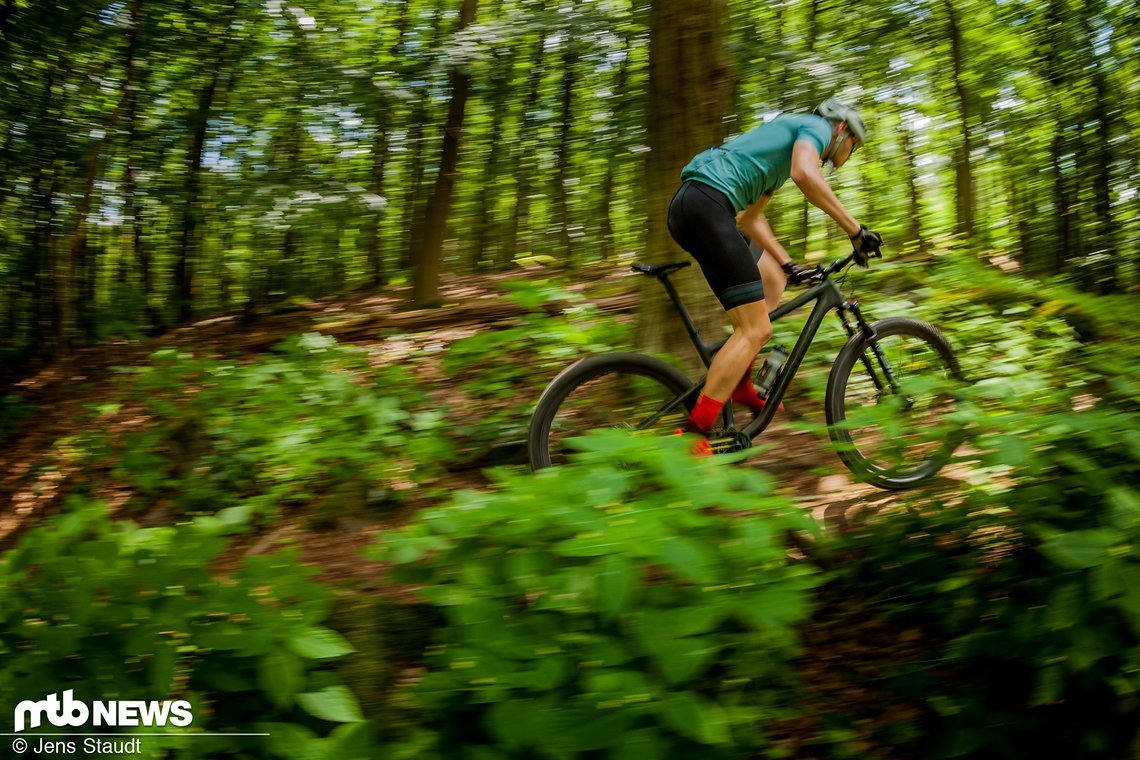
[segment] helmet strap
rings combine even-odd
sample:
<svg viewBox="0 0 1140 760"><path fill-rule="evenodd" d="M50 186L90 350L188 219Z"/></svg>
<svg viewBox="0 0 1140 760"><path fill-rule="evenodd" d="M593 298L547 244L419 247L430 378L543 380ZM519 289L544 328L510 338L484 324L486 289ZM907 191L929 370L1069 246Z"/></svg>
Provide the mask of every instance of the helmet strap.
<svg viewBox="0 0 1140 760"><path fill-rule="evenodd" d="M840 139L837 128L833 128L831 141L824 155L820 157L822 162L830 161L839 145Z"/></svg>
<svg viewBox="0 0 1140 760"><path fill-rule="evenodd" d="M839 125L843 122L835 122L831 129L831 143L828 147L827 153L820 156L820 162L831 163L832 169L836 169L836 164L834 164L834 158L841 142L847 137L847 132L839 134Z"/></svg>

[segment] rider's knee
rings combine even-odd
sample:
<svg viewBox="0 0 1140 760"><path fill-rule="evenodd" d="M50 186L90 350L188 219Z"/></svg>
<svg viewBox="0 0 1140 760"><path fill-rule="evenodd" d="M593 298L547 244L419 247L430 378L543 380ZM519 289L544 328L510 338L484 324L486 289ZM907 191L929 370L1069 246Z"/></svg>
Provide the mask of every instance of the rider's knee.
<svg viewBox="0 0 1140 760"><path fill-rule="evenodd" d="M770 322L765 321L764 323L747 325L741 330L743 338L758 351L771 338L773 330Z"/></svg>

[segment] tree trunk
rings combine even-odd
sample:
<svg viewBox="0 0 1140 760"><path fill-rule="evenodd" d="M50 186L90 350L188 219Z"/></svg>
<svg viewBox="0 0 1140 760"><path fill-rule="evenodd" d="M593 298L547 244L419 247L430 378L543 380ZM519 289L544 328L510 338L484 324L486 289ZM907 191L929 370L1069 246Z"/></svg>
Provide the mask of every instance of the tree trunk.
<svg viewBox="0 0 1140 760"><path fill-rule="evenodd" d="M220 80L226 62L228 19L222 26L207 85L201 92L191 120L191 142L185 160L188 172L185 184L186 196L182 211L180 240L174 274L176 313L177 320L181 322L189 321L193 312L193 289L194 269L201 251L201 228L203 214L200 201L202 178L201 173L203 153Z"/></svg>
<svg viewBox="0 0 1140 760"><path fill-rule="evenodd" d="M19 286L21 298L29 323L27 338L32 354L45 359L50 355L49 339L55 308L52 297L55 261L53 244L56 239L56 207L57 163L54 151L56 140L50 125L57 123L53 108L63 111L63 104L56 105L57 99L62 99L60 80L67 81L69 71L58 76L55 70L49 69L46 76L37 121L40 127L30 144L31 150L30 175L28 198L30 209L29 219L31 228L25 233L27 244L21 268Z"/></svg>
<svg viewBox="0 0 1140 760"><path fill-rule="evenodd" d="M649 40L649 77L646 114L648 152L645 167L646 188L644 197L648 216L647 260L658 263L688 258L673 241L667 229L668 205L678 186L680 169L697 153L724 140L724 118L731 105L732 80L725 57L724 35L728 16L727 0L653 0L650 7ZM646 278L638 331L638 345L649 351L671 350L679 353L688 342L683 328L657 283ZM699 272L694 268L674 278L694 315L706 326L715 319L723 325L723 318Z"/></svg>
<svg viewBox="0 0 1140 760"><path fill-rule="evenodd" d="M1069 192L1064 163L1068 148L1066 136L1066 121L1064 95L1067 85L1061 51L1067 43L1064 24L1067 16L1064 0L1051 0L1045 20L1050 31L1046 58L1046 78L1049 83L1050 98L1055 119L1053 131L1054 136L1050 152L1050 166L1053 182L1054 215L1057 224L1054 245L1048 270L1052 275L1061 272L1068 258L1075 253L1074 221L1075 205Z"/></svg>
<svg viewBox="0 0 1140 760"><path fill-rule="evenodd" d="M119 113L118 109L110 115L104 127L104 137L94 141L89 152L84 174L82 196L76 208L74 227L62 264L56 271L56 311L54 323L54 354L58 357L68 354L73 347L76 313L76 294L79 276L87 250L87 217L90 212L95 182L102 159L108 136L113 129Z"/></svg>
<svg viewBox="0 0 1140 760"><path fill-rule="evenodd" d="M561 113L554 185L555 225L558 231L560 246L565 266L573 265L573 242L570 228L571 224L570 201L570 150L572 123L573 90L576 84L575 47L573 39L564 35L561 42L563 75L560 91L560 107Z"/></svg>
<svg viewBox="0 0 1140 760"><path fill-rule="evenodd" d="M974 233L975 202L974 181L971 164L972 146L970 132L970 124L972 120L970 97L965 85L963 40L959 19L952 0L944 0L947 17L947 34L949 38L954 86L958 101L961 130L961 141L954 156L956 197L956 232L968 242Z"/></svg>
<svg viewBox="0 0 1140 760"><path fill-rule="evenodd" d="M302 92L299 86L287 111L288 116L284 129L274 136L273 161L271 165L277 177L276 183L293 194L301 174L302 111L300 107ZM308 275L304 270L303 252L299 243L301 235L295 218L287 220L287 226L281 238L280 254L276 262L277 280L270 293L276 292L279 300L296 294ZM300 37L293 51L300 65Z"/></svg>
<svg viewBox="0 0 1140 760"><path fill-rule="evenodd" d="M413 305L424 306L435 304L438 300L438 290L446 225L450 210L452 193L457 173L458 156L467 100L470 87L470 77L466 72L456 70L451 73L450 80L451 94L439 168L433 193L428 205L425 218L424 243L418 258L413 286ZM476 10L476 0L462 0L458 30L462 30L473 22Z"/></svg>
<svg viewBox="0 0 1140 760"><path fill-rule="evenodd" d="M918 178L917 158L914 149L913 134L910 128L905 122L905 116L900 118L899 132L901 149L904 159L908 196L908 220L906 244L915 246L920 250L925 249L925 242L922 231L920 193Z"/></svg>
<svg viewBox="0 0 1140 760"><path fill-rule="evenodd" d="M1105 67L1105 58L1098 54L1092 42L1095 32L1091 19L1101 10L1093 0L1086 0L1081 9L1085 59L1091 67L1093 97L1089 105L1089 120L1096 125L1095 138L1091 144L1092 209L1094 218L1093 233L1089 252L1098 256L1092 272L1096 287L1102 294L1117 290L1117 252L1115 244L1111 202L1111 179L1113 111Z"/></svg>
<svg viewBox="0 0 1140 760"><path fill-rule="evenodd" d="M1014 258L1024 268L1028 267L1031 248L1031 241L1029 223L1031 212L1025 198L1026 191L1021 187L1022 181L1017 166L1011 157L1003 154L1006 164L1003 174L1007 183L1007 191L1009 198L1009 214L1015 224L1014 237L1015 253Z"/></svg>
<svg viewBox="0 0 1140 760"><path fill-rule="evenodd" d="M494 57L495 62L492 74L493 82L491 86L490 105L492 119L481 185L479 192L479 207L474 230L474 243L470 259L473 269L481 269L498 259L498 252L489 250L494 246L501 246L502 242L497 235L493 234L497 219L494 209L498 198L500 166L503 160L502 151L505 140L501 137L508 109L508 100L513 77L516 54L514 50L506 53L496 49ZM502 1L496 6L496 15L502 11Z"/></svg>
<svg viewBox="0 0 1140 760"><path fill-rule="evenodd" d="M376 111L376 127L373 138L369 193L378 197L384 198L384 177L389 156L389 123L392 119L394 108L393 100L384 93L377 98ZM363 233L368 272L368 285L374 288L383 284L387 279L383 266L383 256L380 224L384 210L374 209L370 214ZM397 36L389 52L389 60L394 62L399 60L400 49L403 43L410 17L410 0L402 0L397 23Z"/></svg>
<svg viewBox="0 0 1140 760"><path fill-rule="evenodd" d="M125 252L120 257L120 284L127 287L131 279L130 270L137 262L139 269L139 283L144 303L144 318L148 327L152 329L158 325L160 317L152 302L154 291L149 250L144 246L142 214L138 196L138 175L142 162L138 111L139 94L144 85L145 69L136 65L142 32L142 0L132 0L130 7L130 27L127 56L124 75L126 138L123 182L124 216L128 226L125 238Z"/></svg>
<svg viewBox="0 0 1140 760"><path fill-rule="evenodd" d="M820 13L822 0L811 0L807 34L807 52L809 59L814 52L818 35ZM799 249L799 258L802 260L810 250L811 224L810 213L811 205L805 195L801 203L801 235L802 245ZM814 107L820 100L818 87L814 79L810 80L808 95L810 107Z"/></svg>
<svg viewBox="0 0 1140 760"><path fill-rule="evenodd" d="M540 32L531 60L530 73L527 84L527 96L523 102L519 120L519 132L515 145L513 174L516 178L516 188L517 200L510 227L498 262L501 267L509 266L517 256L519 236L529 228L530 214L530 198L534 184L533 174L537 172L537 162L533 160L531 135L528 129L528 115L534 112L537 107L544 70L542 64L546 36Z"/></svg>
<svg viewBox="0 0 1140 760"><path fill-rule="evenodd" d="M630 96L626 91L628 87L630 63L632 55L632 33L627 33L623 39L624 55L617 74L614 93L612 149L607 164L601 190L601 232L603 255L606 260L612 260L618 254L618 245L615 220L617 215L614 200L617 171L623 162L625 143L623 132L627 100Z"/></svg>
<svg viewBox="0 0 1140 760"><path fill-rule="evenodd" d="M424 223L426 204L423 198L424 192L425 150L428 142L424 135L424 128L430 112L430 99L431 85L424 86L412 112L408 141L412 153L411 164L404 205L404 228L409 233L400 255L399 266L403 272L413 267L415 254L422 249ZM444 33L446 0L438 0L433 13L434 26L429 49L437 50L441 47ZM430 61L417 75L426 78L431 67Z"/></svg>
<svg viewBox="0 0 1140 760"><path fill-rule="evenodd" d="M367 265L368 287L377 288L386 281L383 268L380 224L382 209L371 209L363 233ZM373 135L372 160L369 179L369 194L383 198L385 164L388 156L389 142L387 128L383 120L387 117L386 108L381 107L378 116L378 125Z"/></svg>

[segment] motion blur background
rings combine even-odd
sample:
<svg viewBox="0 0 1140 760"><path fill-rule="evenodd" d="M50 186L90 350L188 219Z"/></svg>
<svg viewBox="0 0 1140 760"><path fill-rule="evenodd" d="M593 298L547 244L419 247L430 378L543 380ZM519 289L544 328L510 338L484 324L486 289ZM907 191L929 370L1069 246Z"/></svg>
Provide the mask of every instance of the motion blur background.
<svg viewBox="0 0 1140 760"><path fill-rule="evenodd" d="M695 152L786 110L805 111L834 93L863 108L871 131L867 145L833 182L858 217L885 234L894 254L949 244L1005 254L1030 273L1066 275L1090 290L1113 291L1134 284L1140 234L1140 63L1137 6L1121 0L830 2L811 0L772 2L445 0L236 0L232 2L136 0L117 2L2 0L0 15L0 350L9 357L56 352L106 336L152 332L204 313L416 280L415 301L434 302L439 273L499 269L532 259L574 267L632 252L665 255L663 215L680 167ZM789 187L772 206L774 227L796 258L836 249L842 235Z"/></svg>
<svg viewBox="0 0 1140 760"><path fill-rule="evenodd" d="M188 699L196 717L186 734L131 727L149 757L315 760L455 758L771 759L1140 758L1140 306L1140 4L1126 0L565 0L559 4L518 0L0 0L0 727L15 704L73 688L78 701ZM744 464L690 456L686 439L605 431L578 441L575 462L532 474L525 461L528 423L542 389L577 357L668 346L676 323L657 284L628 270L630 262L683 260L664 223L680 169L693 155L786 110L803 112L834 94L862 108L871 138L830 181L857 218L886 237L885 257L842 281L871 317L921 318L943 330L970 381L954 411L968 436L954 461L924 487L889 494L849 477L830 446L822 409L829 369L847 334L827 319L780 411ZM851 250L841 231L786 186L768 208L775 232L798 260L823 261ZM725 318L693 268L679 275L686 301L714 337ZM906 407L887 443L937 435ZM918 352L891 365L917 375L930 366ZM779 321L775 343L791 343L796 328Z"/></svg>

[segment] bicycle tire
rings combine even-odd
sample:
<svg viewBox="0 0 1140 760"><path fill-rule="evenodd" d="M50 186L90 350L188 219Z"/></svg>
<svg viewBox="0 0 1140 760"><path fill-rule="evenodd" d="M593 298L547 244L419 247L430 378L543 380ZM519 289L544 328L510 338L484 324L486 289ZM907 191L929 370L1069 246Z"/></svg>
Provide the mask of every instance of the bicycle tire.
<svg viewBox="0 0 1140 760"><path fill-rule="evenodd" d="M553 462L551 452L551 432L553 424L570 395L592 381L608 375L625 375L639 377L660 385L665 395L675 398L692 387L692 383L683 373L663 361L646 355L630 353L613 353L587 357L568 367L552 380L538 400L528 431L528 454L532 468L536 470L551 466ZM682 405L685 415L690 410L694 399L689 399Z"/></svg>
<svg viewBox="0 0 1140 760"><path fill-rule="evenodd" d="M825 399L825 412L830 436L836 445L837 455L858 479L887 490L899 490L918 486L933 477L950 459L962 439L962 431L951 419L944 428L935 429L922 420L913 425L932 453L923 453L921 461L906 467L885 467L873 461L854 439L850 428L844 425L848 420L848 393L854 370L870 384L871 377L861 359L864 355L875 366L880 367L870 347L896 335L916 339L933 353L950 384L963 382L962 372L954 352L946 338L933 326L919 320L904 318L888 318L874 322L871 326L873 337L869 339L860 332L853 335L837 356L829 375ZM902 411L903 416L910 416L914 402L908 395L884 394L876 389L875 406L879 406L884 398L901 398L907 406ZM900 448L905 444L896 437L884 435L885 448ZM958 400L951 390L944 402L952 411Z"/></svg>

